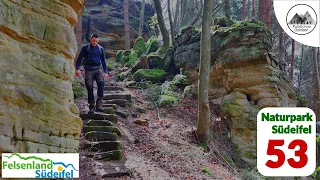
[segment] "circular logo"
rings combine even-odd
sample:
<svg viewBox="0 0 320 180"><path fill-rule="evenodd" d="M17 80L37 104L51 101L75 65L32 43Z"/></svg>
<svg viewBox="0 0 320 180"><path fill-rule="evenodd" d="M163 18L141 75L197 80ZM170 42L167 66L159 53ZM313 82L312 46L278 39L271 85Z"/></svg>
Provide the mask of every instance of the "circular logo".
<svg viewBox="0 0 320 180"><path fill-rule="evenodd" d="M289 11L286 18L286 21L289 28L293 33L300 35L304 35L308 34L314 30L317 25L317 15L315 11L311 6L304 4L298 4L294 6L289 10Z"/></svg>

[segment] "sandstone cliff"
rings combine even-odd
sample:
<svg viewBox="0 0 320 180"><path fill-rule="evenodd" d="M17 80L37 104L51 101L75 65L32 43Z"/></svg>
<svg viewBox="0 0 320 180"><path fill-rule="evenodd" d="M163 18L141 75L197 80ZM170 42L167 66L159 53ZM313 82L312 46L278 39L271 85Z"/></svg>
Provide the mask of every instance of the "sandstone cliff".
<svg viewBox="0 0 320 180"><path fill-rule="evenodd" d="M78 20L78 16L83 6L84 0L59 0L55 1L43 0L0 0L0 99L0 152L27 152L31 153L42 152L77 152L82 125L82 121L79 116L79 111L73 100L72 83L74 79L74 68L73 63L77 48L76 38L73 29Z"/></svg>

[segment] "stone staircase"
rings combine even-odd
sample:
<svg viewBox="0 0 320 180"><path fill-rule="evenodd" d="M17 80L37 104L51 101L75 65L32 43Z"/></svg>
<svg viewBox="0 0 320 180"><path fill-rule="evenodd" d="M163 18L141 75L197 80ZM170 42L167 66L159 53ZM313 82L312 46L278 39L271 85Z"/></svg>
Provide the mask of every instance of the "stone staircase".
<svg viewBox="0 0 320 180"><path fill-rule="evenodd" d="M83 131L85 134L85 144L86 156L93 158L93 168L98 177L104 178L115 177L130 175L131 171L125 167L125 163L123 159L123 155L122 144L120 140L121 136L121 132L116 125L118 116L125 118L129 115L128 114L125 109L127 107L132 103L131 94L126 94L123 88L115 86L106 85L105 88L104 102L103 106L104 112L102 113L96 112L93 114L80 114L80 116L83 120Z"/></svg>

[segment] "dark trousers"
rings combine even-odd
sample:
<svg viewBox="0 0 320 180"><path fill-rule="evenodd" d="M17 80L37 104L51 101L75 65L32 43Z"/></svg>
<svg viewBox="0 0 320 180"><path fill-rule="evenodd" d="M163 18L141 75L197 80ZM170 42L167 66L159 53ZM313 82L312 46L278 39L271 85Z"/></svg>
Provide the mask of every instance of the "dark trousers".
<svg viewBox="0 0 320 180"><path fill-rule="evenodd" d="M104 89L104 73L102 69L97 69L99 70L85 70L85 84L87 89L88 95L88 102L91 108L94 107L95 103L95 101L93 89L93 85L94 81L96 81L98 89L97 96L98 96L97 101L97 108L101 109L102 108L102 104Z"/></svg>

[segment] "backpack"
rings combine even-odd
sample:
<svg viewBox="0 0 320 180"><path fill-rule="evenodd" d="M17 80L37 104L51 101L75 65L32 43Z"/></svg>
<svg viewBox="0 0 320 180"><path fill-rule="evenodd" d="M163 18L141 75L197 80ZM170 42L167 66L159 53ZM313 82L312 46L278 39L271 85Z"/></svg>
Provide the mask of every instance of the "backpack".
<svg viewBox="0 0 320 180"><path fill-rule="evenodd" d="M101 56L103 52L104 54L102 46L100 46L99 44L97 45L101 53ZM87 44L87 55L89 52L90 48L90 44L91 43Z"/></svg>
<svg viewBox="0 0 320 180"><path fill-rule="evenodd" d="M93 64L92 62L88 62L87 60L90 49L90 43L86 45L87 47L86 52L84 58L85 56L85 59L83 63L84 66L92 66L92 65L96 66L98 64ZM100 51L101 55L104 55L101 53L105 53L103 51L103 47L98 44L99 45L97 45ZM101 65L100 63L99 67Z"/></svg>

